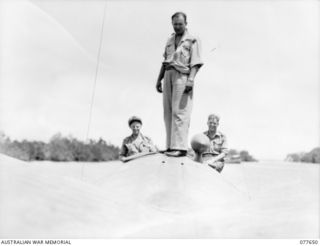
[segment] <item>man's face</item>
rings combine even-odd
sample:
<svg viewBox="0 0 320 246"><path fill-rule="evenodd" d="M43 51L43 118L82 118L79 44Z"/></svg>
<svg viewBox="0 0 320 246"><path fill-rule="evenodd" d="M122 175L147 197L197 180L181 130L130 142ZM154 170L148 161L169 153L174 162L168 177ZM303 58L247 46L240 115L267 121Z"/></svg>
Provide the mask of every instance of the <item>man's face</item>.
<svg viewBox="0 0 320 246"><path fill-rule="evenodd" d="M187 23L185 21L183 16L181 15L177 15L179 16L174 17L172 21L172 23L175 33L179 35L183 34L186 28Z"/></svg>
<svg viewBox="0 0 320 246"><path fill-rule="evenodd" d="M141 125L142 127L141 123L137 122L133 122L130 126L131 129L133 134L136 135L138 135L140 133Z"/></svg>
<svg viewBox="0 0 320 246"><path fill-rule="evenodd" d="M217 118L209 118L207 124L210 132L211 131L216 131L219 124L219 122Z"/></svg>

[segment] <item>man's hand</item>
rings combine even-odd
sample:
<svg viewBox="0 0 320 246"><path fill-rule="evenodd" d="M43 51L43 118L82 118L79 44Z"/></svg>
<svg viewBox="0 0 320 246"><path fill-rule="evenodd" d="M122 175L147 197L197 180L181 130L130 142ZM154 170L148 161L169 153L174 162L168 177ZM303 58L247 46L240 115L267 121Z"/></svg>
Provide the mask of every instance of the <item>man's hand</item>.
<svg viewBox="0 0 320 246"><path fill-rule="evenodd" d="M162 87L162 85L161 80L159 81L157 81L156 86L156 90L160 93L162 93L163 92Z"/></svg>
<svg viewBox="0 0 320 246"><path fill-rule="evenodd" d="M224 163L222 162L209 162L211 163L206 163L207 165L213 168L220 173L224 167Z"/></svg>
<svg viewBox="0 0 320 246"><path fill-rule="evenodd" d="M213 163L220 162L222 158L223 159L224 158L224 154L221 154L210 158L208 161L209 163Z"/></svg>
<svg viewBox="0 0 320 246"><path fill-rule="evenodd" d="M192 91L193 87L194 86L186 86L184 92L184 93L188 93Z"/></svg>
<svg viewBox="0 0 320 246"><path fill-rule="evenodd" d="M211 159L205 161L205 164L213 164L218 161L218 159L214 157L209 158Z"/></svg>
<svg viewBox="0 0 320 246"><path fill-rule="evenodd" d="M192 91L193 89L193 83L194 83L193 79L191 79L189 78L186 83L186 87L185 88L184 93L188 93Z"/></svg>

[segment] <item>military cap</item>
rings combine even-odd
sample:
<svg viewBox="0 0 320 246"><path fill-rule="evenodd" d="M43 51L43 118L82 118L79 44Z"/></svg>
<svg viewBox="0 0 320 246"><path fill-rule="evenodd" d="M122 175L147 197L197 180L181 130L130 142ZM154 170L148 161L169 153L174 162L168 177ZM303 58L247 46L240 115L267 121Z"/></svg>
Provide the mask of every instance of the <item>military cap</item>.
<svg viewBox="0 0 320 246"><path fill-rule="evenodd" d="M128 121L128 124L130 127L132 123L135 122L140 122L138 123L142 124L142 120L138 117L137 116L133 116L131 117L130 117Z"/></svg>

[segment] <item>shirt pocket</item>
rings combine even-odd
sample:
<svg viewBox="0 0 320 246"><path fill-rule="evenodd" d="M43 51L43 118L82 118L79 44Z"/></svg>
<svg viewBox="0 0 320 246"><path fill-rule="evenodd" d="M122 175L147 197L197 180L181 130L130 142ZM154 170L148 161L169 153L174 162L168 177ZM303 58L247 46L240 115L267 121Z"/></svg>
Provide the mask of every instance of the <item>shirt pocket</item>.
<svg viewBox="0 0 320 246"><path fill-rule="evenodd" d="M139 151L133 143L129 143L127 144L126 145L126 146L128 150L128 156L138 153L139 153Z"/></svg>
<svg viewBox="0 0 320 246"><path fill-rule="evenodd" d="M215 137L214 142L218 144L222 144L223 143L223 139L219 137L220 138L216 138Z"/></svg>
<svg viewBox="0 0 320 246"><path fill-rule="evenodd" d="M190 54L191 48L190 44L186 42L187 43L183 43L181 49L181 53L183 61L183 62L187 64L188 62L189 64L190 58Z"/></svg>
<svg viewBox="0 0 320 246"><path fill-rule="evenodd" d="M139 147L139 151L142 152L150 152L150 146L147 142L143 141L145 142L140 143Z"/></svg>
<svg viewBox="0 0 320 246"><path fill-rule="evenodd" d="M213 140L213 142L216 148L220 149L223 143L223 140L221 138L217 138Z"/></svg>
<svg viewBox="0 0 320 246"><path fill-rule="evenodd" d="M175 51L174 45L172 44L168 44L166 47L166 57L167 59L171 57Z"/></svg>

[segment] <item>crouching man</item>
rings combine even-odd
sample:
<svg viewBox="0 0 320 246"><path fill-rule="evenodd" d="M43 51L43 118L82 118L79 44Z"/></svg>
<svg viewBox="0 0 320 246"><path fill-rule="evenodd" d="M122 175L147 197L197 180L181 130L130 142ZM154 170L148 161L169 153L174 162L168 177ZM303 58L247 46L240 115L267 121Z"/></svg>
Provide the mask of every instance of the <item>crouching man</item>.
<svg viewBox="0 0 320 246"><path fill-rule="evenodd" d="M196 135L193 139L191 144L194 151L196 155L194 160L208 165L213 168L219 172L221 172L224 166L224 159L228 153L226 137L224 134L217 130L219 125L220 118L216 115L212 114L208 116L208 120L207 124L209 129L201 134Z"/></svg>
<svg viewBox="0 0 320 246"><path fill-rule="evenodd" d="M144 154L156 152L158 151L157 147L153 144L152 140L148 137L143 135L140 131L142 126L142 121L139 117L133 116L128 120L128 124L132 131L132 134L124 139L122 145L119 156L119 159L124 162Z"/></svg>

